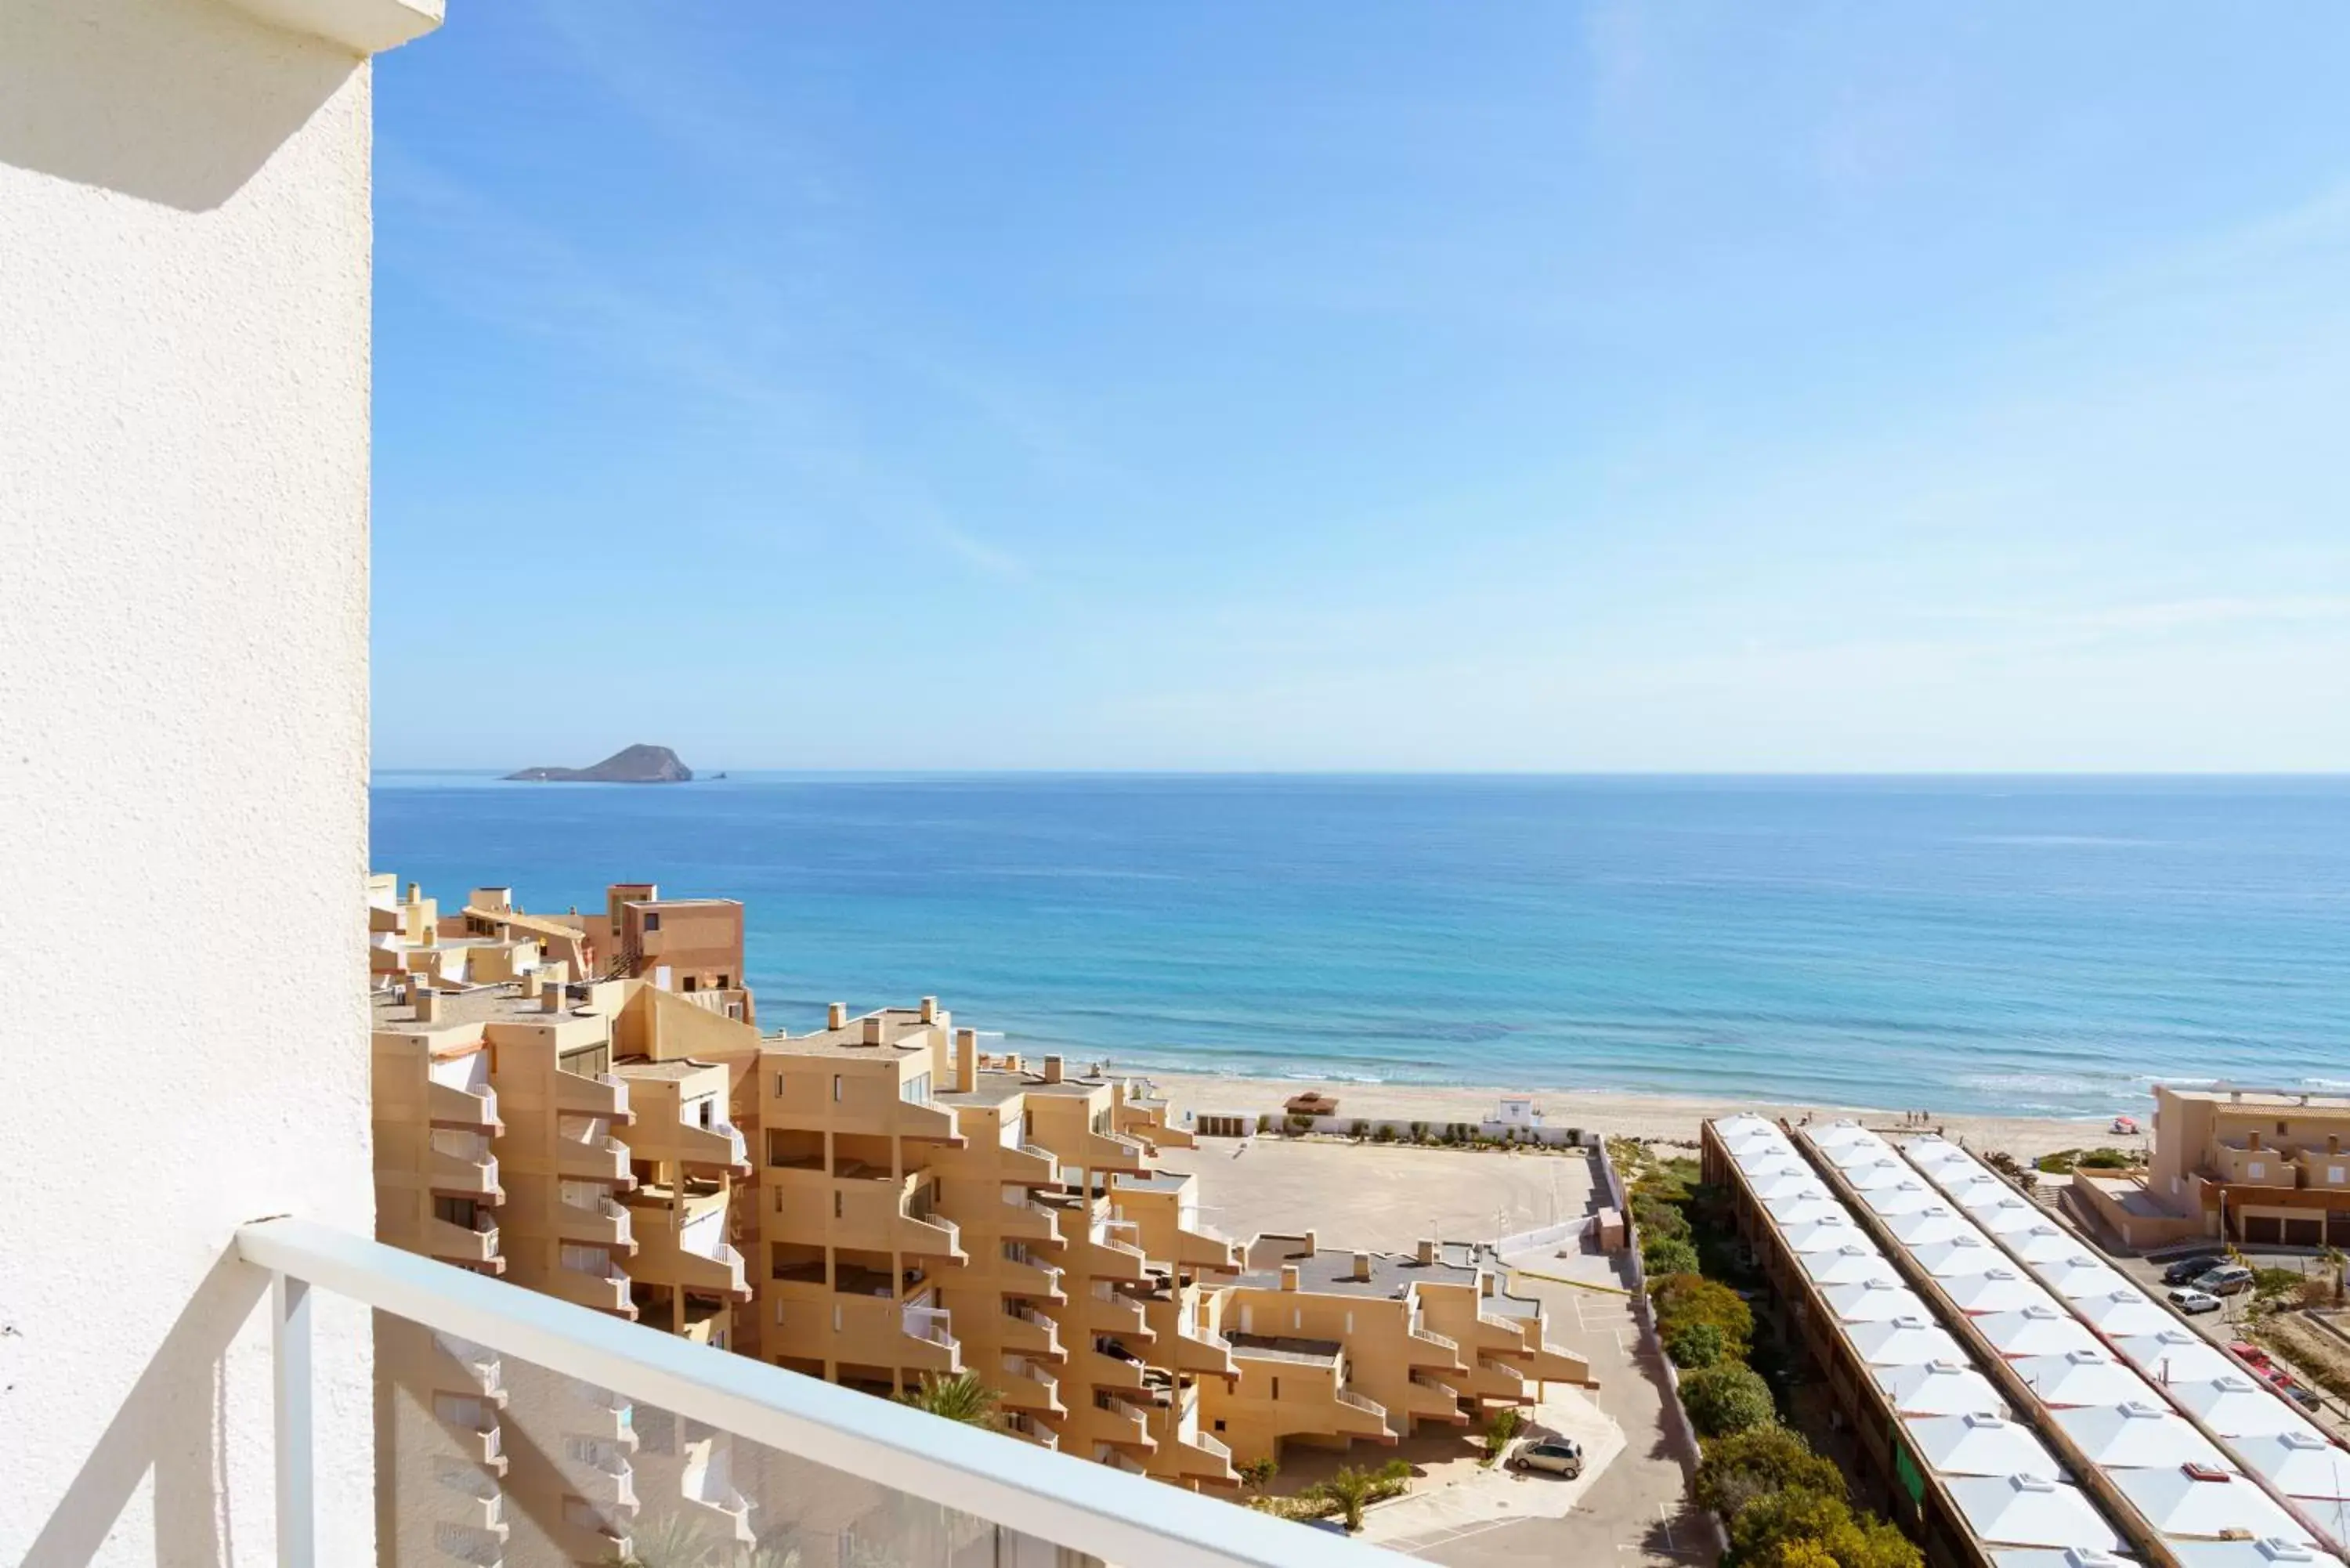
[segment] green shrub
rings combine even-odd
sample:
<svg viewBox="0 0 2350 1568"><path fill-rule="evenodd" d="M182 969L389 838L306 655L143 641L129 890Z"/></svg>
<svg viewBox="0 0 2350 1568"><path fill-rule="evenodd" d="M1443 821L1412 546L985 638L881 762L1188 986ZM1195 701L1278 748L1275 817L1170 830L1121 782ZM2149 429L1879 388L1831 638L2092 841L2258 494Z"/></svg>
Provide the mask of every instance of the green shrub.
<svg viewBox="0 0 2350 1568"><path fill-rule="evenodd" d="M1775 1419L1775 1407L1768 1386L1755 1371L1742 1363L1727 1362L1692 1372L1680 1381L1680 1397L1693 1426L1701 1437L1717 1438L1770 1424Z"/></svg>
<svg viewBox="0 0 2350 1568"><path fill-rule="evenodd" d="M1723 1335L1725 1359L1744 1360L1751 1350L1753 1330L1752 1313L1743 1299L1727 1285L1692 1272L1668 1273L1653 1280L1650 1288L1651 1304L1660 1338L1669 1339L1697 1322L1712 1324Z"/></svg>
<svg viewBox="0 0 2350 1568"><path fill-rule="evenodd" d="M1846 1482L1834 1462L1814 1452L1800 1434L1776 1423L1749 1428L1706 1444L1692 1491L1693 1501L1731 1524L1752 1504L1763 1498L1796 1488L1843 1500Z"/></svg>
<svg viewBox="0 0 2350 1568"><path fill-rule="evenodd" d="M2054 1151L2042 1157L2033 1163L2037 1171L2047 1174L2063 1174L2072 1171L2080 1151L2074 1149Z"/></svg>
<svg viewBox="0 0 2350 1568"><path fill-rule="evenodd" d="M1372 1141L1384 1144L1392 1142L1396 1136L1391 1127L1382 1124L1375 1128L1371 1134Z"/></svg>
<svg viewBox="0 0 2350 1568"><path fill-rule="evenodd" d="M2133 1168L2137 1162L2137 1157L2124 1150L2109 1147L2098 1147L2080 1155L2075 1162L2076 1168L2090 1169L2122 1169Z"/></svg>
<svg viewBox="0 0 2350 1568"><path fill-rule="evenodd" d="M2299 1270L2273 1267L2262 1267L2254 1270L2253 1293L2256 1300L2266 1301L2274 1300L2300 1291L2306 1278Z"/></svg>
<svg viewBox="0 0 2350 1568"><path fill-rule="evenodd" d="M1721 1328L1711 1322L1696 1321L1683 1324L1664 1335L1664 1346L1668 1355L1676 1366L1685 1370L1695 1370L1711 1366L1722 1361L1727 1353L1727 1341Z"/></svg>
<svg viewBox="0 0 2350 1568"><path fill-rule="evenodd" d="M1643 1239L1641 1251L1644 1268L1652 1274L1695 1273L1700 1266L1699 1256L1691 1243L1683 1238L1668 1236Z"/></svg>
<svg viewBox="0 0 2350 1568"><path fill-rule="evenodd" d="M1352 1135L1356 1139L1360 1140L1367 1137L1370 1131L1370 1125L1367 1121L1358 1119L1354 1122L1351 1129Z"/></svg>

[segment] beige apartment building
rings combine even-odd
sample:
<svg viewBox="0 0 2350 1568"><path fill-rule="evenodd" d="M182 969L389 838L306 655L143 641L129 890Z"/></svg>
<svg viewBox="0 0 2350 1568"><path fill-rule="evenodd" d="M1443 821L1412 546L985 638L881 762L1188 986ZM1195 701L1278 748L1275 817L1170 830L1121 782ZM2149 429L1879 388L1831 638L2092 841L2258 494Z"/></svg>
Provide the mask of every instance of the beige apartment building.
<svg viewBox="0 0 2350 1568"><path fill-rule="evenodd" d="M2223 1085L2187 1089L2157 1085L2151 1161L2143 1175L2078 1172L2070 1190L2083 1216L2126 1246L2144 1248L2206 1237L2257 1244L2350 1246L2350 1095Z"/></svg>
<svg viewBox="0 0 2350 1568"><path fill-rule="evenodd" d="M1457 1245L1404 1259L1319 1248L1311 1234L1238 1243L1201 1222L1196 1178L1159 1168L1162 1151L1193 1147L1163 1095L1139 1080L1071 1074L1062 1056L986 1055L934 998L853 1018L836 1002L820 1030L763 1036L665 976L577 981L544 958L511 983L462 983L429 961L384 971L375 995L378 1178L381 1239L650 1325L887 1397L966 1370L997 1391L1008 1430L1027 1441L1190 1488L1233 1488L1239 1465L1295 1442L1390 1444L1423 1422L1466 1429L1497 1404L1531 1402L1541 1380L1587 1381L1586 1366L1543 1344L1539 1305L1507 1297L1481 1259ZM741 1541L750 1534L723 1442L650 1418L638 1429L577 1388L528 1387L440 1341L409 1342L385 1336L387 1379L429 1431L399 1431L407 1521L472 1543L494 1458L507 1526L568 1561L598 1562L625 1546L642 1498L691 1496ZM502 889L475 889L460 929L436 919L413 888L370 917L446 941L531 943ZM665 902L615 888L610 919ZM526 1419L500 1419L501 1401L526 1397Z"/></svg>

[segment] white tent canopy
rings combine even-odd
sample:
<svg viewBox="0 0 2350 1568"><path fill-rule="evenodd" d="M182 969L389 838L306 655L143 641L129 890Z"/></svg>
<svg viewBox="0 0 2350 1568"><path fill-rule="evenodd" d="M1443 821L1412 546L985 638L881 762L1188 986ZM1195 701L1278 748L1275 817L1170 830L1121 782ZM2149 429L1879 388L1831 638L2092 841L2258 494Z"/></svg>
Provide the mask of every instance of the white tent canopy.
<svg viewBox="0 0 2350 1568"><path fill-rule="evenodd" d="M2099 1342L2089 1330L2053 1301L2048 1304L2025 1307L2022 1310L1984 1315L1974 1320L1977 1328L2004 1357L2059 1355L2074 1351L2097 1349Z"/></svg>
<svg viewBox="0 0 2350 1568"><path fill-rule="evenodd" d="M2168 1326L2154 1334L2113 1336L2116 1349L2153 1382L2161 1385L2210 1381L2237 1373L2237 1365L2213 1345L2188 1330Z"/></svg>
<svg viewBox="0 0 2350 1568"><path fill-rule="evenodd" d="M2109 1468L2177 1467L2188 1463L2221 1466L2225 1460L2220 1450L2189 1424L2167 1407L2141 1401L2129 1401L2115 1406L2065 1408L2052 1412L2053 1417L2094 1463Z"/></svg>
<svg viewBox="0 0 2350 1568"><path fill-rule="evenodd" d="M2005 1406L1990 1382L1980 1373L1952 1361L1924 1366L1876 1370L1875 1379L1901 1414L1920 1416L1960 1415L1970 1413L2006 1414Z"/></svg>
<svg viewBox="0 0 2350 1568"><path fill-rule="evenodd" d="M2045 1404L2053 1407L2118 1405L2132 1401L2158 1406L2159 1395L2133 1369L2118 1362L2102 1351L2082 1350L2064 1355L2025 1357L2013 1362L2016 1371Z"/></svg>
<svg viewBox="0 0 2350 1568"><path fill-rule="evenodd" d="M2228 1439L2275 1435L2288 1431L2314 1431L2311 1425L2279 1397L2239 1375L2205 1382L2174 1386L2170 1396L2212 1431Z"/></svg>
<svg viewBox="0 0 2350 1568"><path fill-rule="evenodd" d="M2252 1539L2280 1539L2313 1543L2314 1538L2256 1483L2237 1472L2209 1467L2115 1470L2114 1482L2158 1530L2167 1535L2211 1539L2241 1532Z"/></svg>
<svg viewBox="0 0 2350 1568"><path fill-rule="evenodd" d="M1972 1314L2017 1312L2035 1305L2054 1308L2056 1303L2044 1289L2024 1277L2020 1270L2002 1259L1999 1264L1981 1273L1948 1278L1941 1282L1943 1290L1961 1311Z"/></svg>
<svg viewBox="0 0 2350 1568"><path fill-rule="evenodd" d="M2122 1549L2121 1539L2077 1488L2036 1476L2023 1475L2002 1478L1957 1478L1946 1486L1976 1535L1986 1543L2059 1548L2084 1547L2111 1552Z"/></svg>
<svg viewBox="0 0 2350 1568"><path fill-rule="evenodd" d="M2232 1440L2235 1449L2245 1464L2272 1482L2278 1490L2294 1499L2350 1501L2350 1452L2311 1431L2287 1431Z"/></svg>
<svg viewBox="0 0 2350 1568"><path fill-rule="evenodd" d="M2053 1480L2063 1478L2063 1468L2028 1428L1999 1416L1977 1413L1953 1417L1919 1418L1905 1424L1910 1444L1939 1475L2002 1477L2025 1473Z"/></svg>
<svg viewBox="0 0 2350 1568"><path fill-rule="evenodd" d="M1828 1287L1824 1293L1827 1303L1839 1321L1849 1324L1887 1322L1903 1316L1927 1317L1929 1309L1915 1292L1888 1279L1870 1279L1855 1283Z"/></svg>
<svg viewBox="0 0 2350 1568"><path fill-rule="evenodd" d="M1846 1337L1865 1365L1878 1367L1925 1365L1938 1361L1960 1362L1966 1355L1952 1336L1921 1314L1848 1326Z"/></svg>
<svg viewBox="0 0 2350 1568"><path fill-rule="evenodd" d="M1965 1232L1931 1242L1912 1244L1912 1254L1918 1263L1939 1281L1988 1273L1992 1270L2011 1267L2010 1260L1995 1246L1970 1228Z"/></svg>
<svg viewBox="0 0 2350 1568"><path fill-rule="evenodd" d="M2178 1331L2178 1320L2135 1289L2126 1287L2107 1294L2074 1298L2073 1306L2078 1314L2110 1338L2136 1337Z"/></svg>

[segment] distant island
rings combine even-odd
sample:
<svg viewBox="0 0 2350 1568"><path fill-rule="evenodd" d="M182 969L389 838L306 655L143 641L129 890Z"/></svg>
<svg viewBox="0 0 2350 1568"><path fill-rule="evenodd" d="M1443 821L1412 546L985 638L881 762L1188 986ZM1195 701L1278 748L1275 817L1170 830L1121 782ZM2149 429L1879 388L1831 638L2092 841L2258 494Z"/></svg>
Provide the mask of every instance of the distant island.
<svg viewBox="0 0 2350 1568"><path fill-rule="evenodd" d="M511 781L650 784L691 782L694 773L668 747L636 743L588 768L538 766L525 769L504 776Z"/></svg>

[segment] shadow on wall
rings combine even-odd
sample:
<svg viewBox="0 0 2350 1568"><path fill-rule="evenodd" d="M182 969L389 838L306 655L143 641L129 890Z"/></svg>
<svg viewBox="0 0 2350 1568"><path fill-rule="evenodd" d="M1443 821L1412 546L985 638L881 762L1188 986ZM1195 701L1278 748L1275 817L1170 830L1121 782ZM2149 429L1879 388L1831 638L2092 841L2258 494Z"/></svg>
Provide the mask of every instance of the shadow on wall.
<svg viewBox="0 0 2350 1568"><path fill-rule="evenodd" d="M224 0L8 0L0 9L0 162L195 213L223 205L335 94L361 62L330 44L281 32L241 15ZM256 35L276 45L265 69L253 69Z"/></svg>
<svg viewBox="0 0 2350 1568"><path fill-rule="evenodd" d="M236 1561L219 1504L223 1411L222 1360L271 1286L270 1273L238 1260L231 1251L215 1262L151 1358L23 1560L23 1568L83 1568L95 1558L144 1477L154 1473L153 1508L160 1561L211 1564Z"/></svg>

